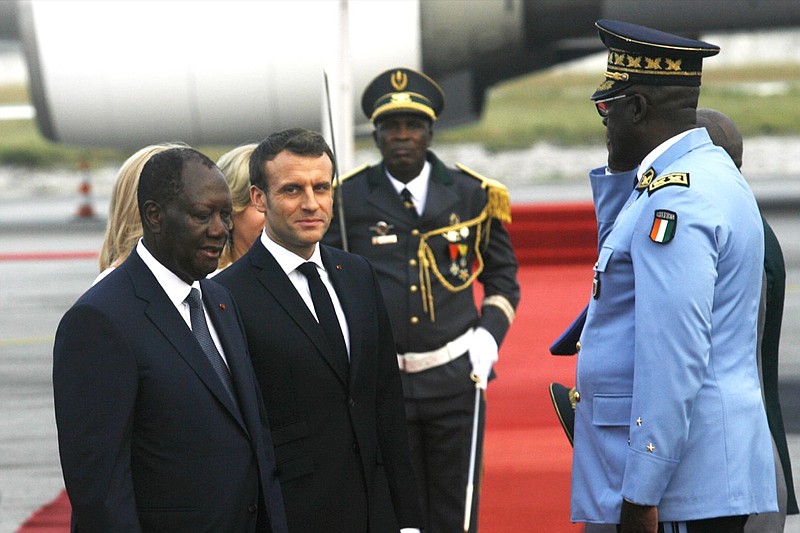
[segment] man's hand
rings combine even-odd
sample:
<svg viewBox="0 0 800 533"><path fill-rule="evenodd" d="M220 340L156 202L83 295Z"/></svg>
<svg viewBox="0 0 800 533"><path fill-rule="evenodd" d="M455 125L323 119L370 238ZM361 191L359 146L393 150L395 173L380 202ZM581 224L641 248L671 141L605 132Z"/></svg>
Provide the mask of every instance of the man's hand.
<svg viewBox="0 0 800 533"><path fill-rule="evenodd" d="M658 527L658 512L657 507L640 505L624 500L623 499L621 515L620 533L657 533Z"/></svg>
<svg viewBox="0 0 800 533"><path fill-rule="evenodd" d="M493 336L486 329L478 327L474 332L470 344L469 355L472 366L472 372L479 380L480 387L485 390L488 384L488 379L493 365L498 359L498 346Z"/></svg>

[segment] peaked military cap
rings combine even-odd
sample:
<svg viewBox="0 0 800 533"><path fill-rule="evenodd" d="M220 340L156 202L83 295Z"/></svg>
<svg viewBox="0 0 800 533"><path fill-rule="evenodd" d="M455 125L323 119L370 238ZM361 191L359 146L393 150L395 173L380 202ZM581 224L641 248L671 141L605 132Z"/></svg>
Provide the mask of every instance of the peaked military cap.
<svg viewBox="0 0 800 533"><path fill-rule="evenodd" d="M605 78L592 96L592 101L614 96L630 86L638 84L656 85L700 86L702 58L716 55L720 50L718 46L702 41L687 38L626 22L609 20L598 20L596 24L601 39L609 50Z"/></svg>
<svg viewBox="0 0 800 533"><path fill-rule="evenodd" d="M440 86L430 78L424 74L408 68L400 68L389 69L377 76L364 90L361 103L363 112L373 123L381 116L392 113L407 112L421 114L433 121L437 119L444 107L444 94Z"/></svg>

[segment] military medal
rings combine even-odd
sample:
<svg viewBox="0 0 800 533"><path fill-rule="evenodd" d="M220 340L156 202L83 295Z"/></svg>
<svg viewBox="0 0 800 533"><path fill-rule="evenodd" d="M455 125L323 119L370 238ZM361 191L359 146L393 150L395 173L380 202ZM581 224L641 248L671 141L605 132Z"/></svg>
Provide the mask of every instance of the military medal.
<svg viewBox="0 0 800 533"><path fill-rule="evenodd" d="M600 295L600 275L599 271L595 270L593 278L592 287L592 295L593 299L598 299ZM598 265L597 261L594 265L596 269Z"/></svg>
<svg viewBox="0 0 800 533"><path fill-rule="evenodd" d="M600 288L601 284L600 281L599 272L595 272L593 279L592 286L592 296L594 299L598 299L600 295Z"/></svg>
<svg viewBox="0 0 800 533"><path fill-rule="evenodd" d="M448 252L450 260L449 273L463 281L469 278L468 259L469 246L462 242L469 236L470 230L466 225L456 229L451 229L441 235L448 241ZM460 219L457 214L451 212L450 219L450 226L456 226L460 223Z"/></svg>
<svg viewBox="0 0 800 533"><path fill-rule="evenodd" d="M389 232L394 226L384 221L378 221L375 226L370 227L369 229L375 232L376 235L372 237L371 241L373 245L396 244L398 239L396 234L388 234Z"/></svg>

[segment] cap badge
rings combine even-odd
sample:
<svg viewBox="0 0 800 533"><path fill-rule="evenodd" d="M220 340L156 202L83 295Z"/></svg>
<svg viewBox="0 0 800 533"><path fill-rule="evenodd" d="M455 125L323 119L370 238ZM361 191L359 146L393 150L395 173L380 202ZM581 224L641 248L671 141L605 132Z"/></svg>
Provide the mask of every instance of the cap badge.
<svg viewBox="0 0 800 533"><path fill-rule="evenodd" d="M412 101L410 94L406 93L396 93L391 95L391 103L411 103Z"/></svg>
<svg viewBox="0 0 800 533"><path fill-rule="evenodd" d="M391 76L390 80L392 85L396 91L402 91L406 88L408 81L408 77L406 73L400 70L396 70Z"/></svg>

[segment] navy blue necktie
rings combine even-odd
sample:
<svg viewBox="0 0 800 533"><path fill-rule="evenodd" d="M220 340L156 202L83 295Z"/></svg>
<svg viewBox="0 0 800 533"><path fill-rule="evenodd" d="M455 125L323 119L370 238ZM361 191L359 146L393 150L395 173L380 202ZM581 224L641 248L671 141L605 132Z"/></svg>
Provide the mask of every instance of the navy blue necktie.
<svg viewBox="0 0 800 533"><path fill-rule="evenodd" d="M346 346L339 322L330 296L318 273L317 266L312 262L305 262L296 269L307 278L315 311L320 325L324 332L335 358L337 364L345 364L342 368L346 375L349 362Z"/></svg>
<svg viewBox="0 0 800 533"><path fill-rule="evenodd" d="M189 305L190 311L191 328L194 334L212 366L232 400L236 403L234 391L234 387L229 369L218 350L212 338L207 324L202 302L198 289L192 288L185 301Z"/></svg>

